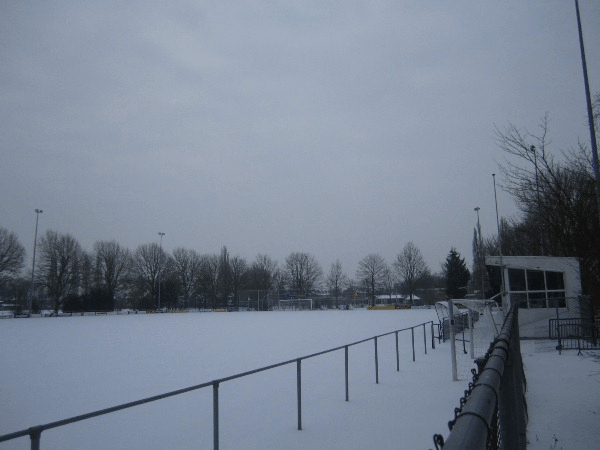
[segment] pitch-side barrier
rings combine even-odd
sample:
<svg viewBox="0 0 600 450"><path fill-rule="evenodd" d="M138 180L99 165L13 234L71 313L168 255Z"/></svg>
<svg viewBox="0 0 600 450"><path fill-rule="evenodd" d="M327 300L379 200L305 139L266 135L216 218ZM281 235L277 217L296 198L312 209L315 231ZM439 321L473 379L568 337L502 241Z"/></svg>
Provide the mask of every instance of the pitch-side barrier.
<svg viewBox="0 0 600 450"><path fill-rule="evenodd" d="M379 385L379 358L378 343L380 339L389 336L395 335L395 347L396 369L400 370L399 333L411 331L412 360L416 362L416 354L415 331L422 329L424 354L427 354L428 344L427 328L430 328L430 347L435 350L434 321L429 321L411 327L400 329L330 349L252 370L181 389L104 409L33 427L0 436L0 442L8 441L29 435L31 440L31 450L40 450L41 435L43 431L56 428L141 405L205 388L212 387L213 397L213 450L219 450L219 388L222 383L287 365L295 364L297 369L297 379L296 383L297 397L297 424L298 430L302 430L302 361L329 353L343 350L345 355L345 400L349 402L349 348L372 340L374 344L374 355L375 383Z"/></svg>

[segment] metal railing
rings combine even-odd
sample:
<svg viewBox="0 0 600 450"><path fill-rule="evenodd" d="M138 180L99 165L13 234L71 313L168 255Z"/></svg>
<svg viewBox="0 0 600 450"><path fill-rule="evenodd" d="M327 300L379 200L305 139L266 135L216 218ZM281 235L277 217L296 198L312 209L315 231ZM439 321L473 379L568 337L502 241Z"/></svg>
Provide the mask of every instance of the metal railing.
<svg viewBox="0 0 600 450"><path fill-rule="evenodd" d="M559 319L549 319L549 338L558 340L558 344L557 348L559 351L571 349L577 349L580 355L582 350L596 350L600 349L600 324L597 320L580 318L561 318Z"/></svg>
<svg viewBox="0 0 600 450"><path fill-rule="evenodd" d="M399 333L411 330L412 360L416 362L415 330L422 327L423 335L424 353L427 354L427 326L430 326L431 348L435 350L434 321L429 321L410 327L400 329L319 352L252 370L181 389L100 410L37 426L0 436L0 442L8 441L29 435L31 440L31 449L36 450L40 448L41 435L43 431L64 426L85 420L160 400L205 388L212 387L213 397L212 407L213 411L213 450L219 450L219 388L222 383L291 364L296 364L297 370L297 379L296 383L297 395L297 424L298 430L302 430L302 361L329 353L344 350L345 356L345 400L349 402L349 348L373 340L374 347L375 382L379 385L379 363L378 340L386 336L395 335L395 347L396 371L400 372Z"/></svg>
<svg viewBox="0 0 600 450"><path fill-rule="evenodd" d="M518 321L518 308L513 307L508 314L500 333L493 343L484 358L476 360L479 370L472 370L473 378L460 401L460 406L454 409L454 419L449 422L450 433L445 441L441 434L434 435L434 443L437 449L451 450L468 449L526 449L526 428L527 416L525 398L525 379L520 351Z"/></svg>

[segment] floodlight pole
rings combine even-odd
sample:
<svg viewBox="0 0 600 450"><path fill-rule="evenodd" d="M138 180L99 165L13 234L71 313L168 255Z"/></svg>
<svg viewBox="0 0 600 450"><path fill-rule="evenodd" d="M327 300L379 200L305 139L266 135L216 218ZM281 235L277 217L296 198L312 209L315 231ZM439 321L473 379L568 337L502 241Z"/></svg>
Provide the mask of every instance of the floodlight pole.
<svg viewBox="0 0 600 450"><path fill-rule="evenodd" d="M478 257L479 261L479 267L481 274L481 298L485 300L484 289L484 265L483 256L484 258L483 249L483 243L482 239L480 222L479 217L479 213L480 207L475 207L474 209L477 214L477 225L479 241L479 253Z"/></svg>
<svg viewBox="0 0 600 450"><path fill-rule="evenodd" d="M596 196L598 211L598 217L600 222L600 171L599 166L597 145L595 131L593 112L589 85L585 53L580 16L579 4L578 0L575 0L580 49L582 64L586 97L588 120L590 135L593 163L593 167L596 183Z"/></svg>
<svg viewBox="0 0 600 450"><path fill-rule="evenodd" d="M165 234L164 232L159 232L160 240L159 255L159 259L158 280L158 309L160 309L161 305L161 283L162 261L162 239Z"/></svg>
<svg viewBox="0 0 600 450"><path fill-rule="evenodd" d="M37 236L38 228L39 214L43 213L43 210L39 209L35 209L36 215L36 223L34 239L33 259L32 268L32 273L31 284L29 294L29 314L32 315L32 299L34 284L35 260L36 256L36 252Z"/></svg>
<svg viewBox="0 0 600 450"><path fill-rule="evenodd" d="M502 243L501 231L499 218L497 196L495 174L492 174L493 178L493 183L495 199L495 204L497 224L498 234L498 240L499 254L501 270L501 293L502 305L505 310L508 311L508 305L505 305L505 292L506 294L505 285L505 279L503 262Z"/></svg>
<svg viewBox="0 0 600 450"><path fill-rule="evenodd" d="M499 245L499 253L501 257L502 255L502 245L501 230L500 226L498 209L497 194L496 187L495 174L492 174L493 178L493 182L495 201L495 205L497 224L498 237Z"/></svg>

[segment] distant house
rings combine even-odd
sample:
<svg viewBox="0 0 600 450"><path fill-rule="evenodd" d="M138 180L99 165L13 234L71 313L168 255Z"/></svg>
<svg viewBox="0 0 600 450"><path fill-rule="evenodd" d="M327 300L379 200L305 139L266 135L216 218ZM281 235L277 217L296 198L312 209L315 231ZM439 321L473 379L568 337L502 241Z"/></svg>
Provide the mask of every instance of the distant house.
<svg viewBox="0 0 600 450"><path fill-rule="evenodd" d="M560 317L578 317L580 313L581 278L578 258L539 256L486 256L485 261L490 275L492 286L501 298L503 308L507 310L512 304L519 304L519 327L521 337L540 337L548 334L549 319Z"/></svg>

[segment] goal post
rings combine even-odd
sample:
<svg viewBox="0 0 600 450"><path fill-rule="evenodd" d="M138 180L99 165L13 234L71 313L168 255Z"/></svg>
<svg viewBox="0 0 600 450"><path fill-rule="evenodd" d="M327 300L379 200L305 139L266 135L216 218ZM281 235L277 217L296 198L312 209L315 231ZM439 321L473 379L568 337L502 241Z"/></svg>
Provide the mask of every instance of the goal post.
<svg viewBox="0 0 600 450"><path fill-rule="evenodd" d="M313 299L286 299L284 300L279 300L279 310L289 311L312 310L313 308Z"/></svg>
<svg viewBox="0 0 600 450"><path fill-rule="evenodd" d="M469 379L471 369L475 367L474 360L483 356L488 350L490 343L494 341L498 334L503 321L503 312L493 300L454 299L446 302L437 302L436 309L441 325L444 341L449 340L451 345L452 373L453 380Z"/></svg>

